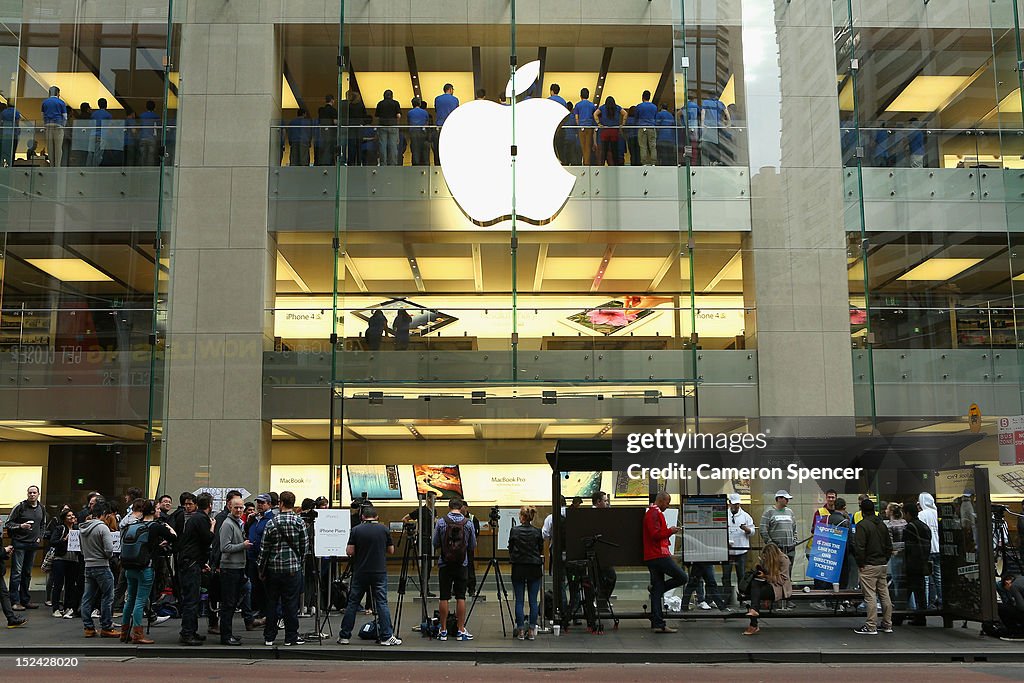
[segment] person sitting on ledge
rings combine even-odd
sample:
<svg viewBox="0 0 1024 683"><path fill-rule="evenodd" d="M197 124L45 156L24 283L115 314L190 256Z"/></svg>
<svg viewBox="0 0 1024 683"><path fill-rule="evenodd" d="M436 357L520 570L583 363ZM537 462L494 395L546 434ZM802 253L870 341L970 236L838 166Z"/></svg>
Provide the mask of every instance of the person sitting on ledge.
<svg viewBox="0 0 1024 683"><path fill-rule="evenodd" d="M742 635L756 635L760 630L758 624L759 610L774 601L783 601L792 596L793 589L790 577L790 562L788 557L775 543L769 543L762 550L750 587L750 608L747 613L750 623Z"/></svg>

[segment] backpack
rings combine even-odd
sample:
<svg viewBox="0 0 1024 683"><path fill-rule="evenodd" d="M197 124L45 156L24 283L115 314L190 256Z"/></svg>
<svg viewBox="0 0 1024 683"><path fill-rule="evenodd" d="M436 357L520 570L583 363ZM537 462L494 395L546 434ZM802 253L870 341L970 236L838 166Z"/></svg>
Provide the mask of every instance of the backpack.
<svg viewBox="0 0 1024 683"><path fill-rule="evenodd" d="M467 553L467 546L465 536L465 527L469 520L464 517L461 522L456 522L449 516L445 518L446 525L446 529L443 537L441 541L441 549L442 557L446 564L460 564L465 561Z"/></svg>
<svg viewBox="0 0 1024 683"><path fill-rule="evenodd" d="M150 536L150 528L153 522L140 522L127 527L122 534L120 556L122 566L127 568L142 569L148 567L151 559Z"/></svg>
<svg viewBox="0 0 1024 683"><path fill-rule="evenodd" d="M378 640L378 631L376 621L371 621L363 624L358 633L358 638L366 640Z"/></svg>

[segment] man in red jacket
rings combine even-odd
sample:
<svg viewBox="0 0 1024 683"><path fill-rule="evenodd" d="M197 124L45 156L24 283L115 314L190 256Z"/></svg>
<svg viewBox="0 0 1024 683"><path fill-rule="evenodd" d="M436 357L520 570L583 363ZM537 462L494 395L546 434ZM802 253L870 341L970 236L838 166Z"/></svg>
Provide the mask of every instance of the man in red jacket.
<svg viewBox="0 0 1024 683"><path fill-rule="evenodd" d="M651 628L658 633L674 633L678 630L667 626L663 614L663 596L668 591L687 584L687 574L673 561L669 547L669 538L678 531L678 527L668 527L663 512L671 504L671 495L664 491L658 493L654 503L649 508L643 519L643 537L644 559L651 577ZM665 575L673 577L666 582Z"/></svg>

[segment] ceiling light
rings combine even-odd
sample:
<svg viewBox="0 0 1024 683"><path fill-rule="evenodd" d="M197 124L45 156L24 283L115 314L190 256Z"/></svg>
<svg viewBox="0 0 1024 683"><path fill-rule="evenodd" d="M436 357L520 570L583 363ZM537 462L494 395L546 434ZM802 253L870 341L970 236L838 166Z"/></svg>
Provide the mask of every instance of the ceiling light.
<svg viewBox="0 0 1024 683"><path fill-rule="evenodd" d="M473 425L416 425L415 428L419 434L427 437L444 438L475 438L475 431Z"/></svg>
<svg viewBox="0 0 1024 683"><path fill-rule="evenodd" d="M118 110L123 108L114 96L92 72L29 72L42 87L44 91L48 91L49 87L56 86L60 88L60 95L63 100L74 105L84 102L90 103L94 108L98 109L98 100L104 97L107 101L107 108L111 110Z"/></svg>
<svg viewBox="0 0 1024 683"><path fill-rule="evenodd" d="M571 437L575 436L590 437L596 436L603 431L606 425L602 423L592 424L569 424L551 424L545 427L544 431L544 435L548 437Z"/></svg>
<svg viewBox="0 0 1024 683"><path fill-rule="evenodd" d="M20 430L38 434L45 436L60 437L102 437L103 435L93 432L70 427L25 427Z"/></svg>
<svg viewBox="0 0 1024 683"><path fill-rule="evenodd" d="M26 259L27 262L58 280L70 282L109 282L114 280L83 260L74 258L37 258L35 259Z"/></svg>
<svg viewBox="0 0 1024 683"><path fill-rule="evenodd" d="M642 73L636 72L620 73L608 73L602 92L602 98L613 97L618 104L628 107L641 101L642 93L647 90L655 92L661 77L661 73Z"/></svg>
<svg viewBox="0 0 1024 683"><path fill-rule="evenodd" d="M1022 113L1021 91L1019 87L1012 92L1001 100L998 107L999 112L1004 113Z"/></svg>
<svg viewBox="0 0 1024 683"><path fill-rule="evenodd" d="M983 260L979 258L934 258L926 261L900 276L897 280L906 281L944 281L952 278Z"/></svg>
<svg viewBox="0 0 1024 683"><path fill-rule="evenodd" d="M453 85L455 94L464 102L475 97L474 77L472 71L453 71L449 72L443 71L436 72L420 71L418 81L423 99L427 102L429 107L433 107L433 98L443 93L443 86L448 83Z"/></svg>
<svg viewBox="0 0 1024 683"><path fill-rule="evenodd" d="M291 109L297 110L300 106L298 102L297 98L286 77L282 74L281 108L286 110Z"/></svg>
<svg viewBox="0 0 1024 683"><path fill-rule="evenodd" d="M887 112L936 112L945 104L970 81L971 76L917 76L913 80L887 108Z"/></svg>
<svg viewBox="0 0 1024 683"><path fill-rule="evenodd" d="M355 426L349 425L348 429L359 436L366 438L413 438L413 435L408 428L402 425L361 425Z"/></svg>

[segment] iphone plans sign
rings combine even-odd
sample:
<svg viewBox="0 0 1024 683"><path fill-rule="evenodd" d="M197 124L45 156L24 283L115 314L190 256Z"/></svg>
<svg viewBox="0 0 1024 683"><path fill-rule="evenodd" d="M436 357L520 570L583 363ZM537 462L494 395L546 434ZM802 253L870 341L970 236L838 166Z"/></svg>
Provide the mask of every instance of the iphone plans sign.
<svg viewBox="0 0 1024 683"><path fill-rule="evenodd" d="M575 176L562 167L554 151L554 137L561 122L569 113L566 108L551 100L535 98L517 101L514 107L484 100L475 100L459 106L446 120L441 130L439 143L442 171L450 191L463 212L477 225L488 226L512 219L513 211L517 219L536 225L549 223L563 207L575 184ZM533 61L516 70L506 86L506 97L509 103L528 92L539 76L540 61ZM512 153L513 144L516 148L515 158Z"/></svg>

